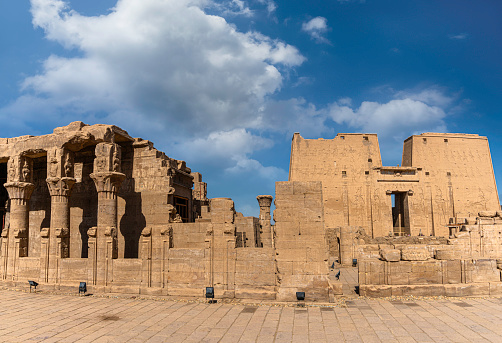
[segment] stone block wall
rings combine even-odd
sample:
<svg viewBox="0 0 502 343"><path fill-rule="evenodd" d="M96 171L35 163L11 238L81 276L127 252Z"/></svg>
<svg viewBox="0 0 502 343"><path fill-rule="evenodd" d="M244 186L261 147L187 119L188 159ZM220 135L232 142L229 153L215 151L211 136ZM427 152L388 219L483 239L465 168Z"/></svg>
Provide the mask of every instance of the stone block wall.
<svg viewBox="0 0 502 343"><path fill-rule="evenodd" d="M426 296L442 295L453 296L482 295L494 295L502 289L501 272L498 268L495 260L478 260L474 259L462 260L440 260L430 259L423 261L405 261L391 262L374 259L359 260L359 283L360 295L369 296L421 295Z"/></svg>
<svg viewBox="0 0 502 343"><path fill-rule="evenodd" d="M258 299L275 299L276 293L276 284L277 280L275 257L275 250L271 248L248 248L244 249L236 249L235 298Z"/></svg>
<svg viewBox="0 0 502 343"><path fill-rule="evenodd" d="M323 216L324 218L321 182L277 182L274 217L275 223L275 242L278 277L278 287L277 300L296 300L296 291L306 291L306 300L328 300L328 251Z"/></svg>

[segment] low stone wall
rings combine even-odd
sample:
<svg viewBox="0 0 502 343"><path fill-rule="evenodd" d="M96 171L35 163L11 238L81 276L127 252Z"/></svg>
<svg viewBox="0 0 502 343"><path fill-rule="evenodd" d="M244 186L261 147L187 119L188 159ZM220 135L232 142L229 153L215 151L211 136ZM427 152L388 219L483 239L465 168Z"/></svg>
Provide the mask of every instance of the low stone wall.
<svg viewBox="0 0 502 343"><path fill-rule="evenodd" d="M374 259L359 260L359 284L360 294L366 296L416 295L445 295L449 296L482 295L490 295L502 288L501 277L501 272L497 267L497 262L491 259L441 260L430 259L423 261L403 261L393 262Z"/></svg>
<svg viewBox="0 0 502 343"><path fill-rule="evenodd" d="M235 297L249 299L275 299L276 293L276 280L275 251L271 248L242 248L236 250Z"/></svg>

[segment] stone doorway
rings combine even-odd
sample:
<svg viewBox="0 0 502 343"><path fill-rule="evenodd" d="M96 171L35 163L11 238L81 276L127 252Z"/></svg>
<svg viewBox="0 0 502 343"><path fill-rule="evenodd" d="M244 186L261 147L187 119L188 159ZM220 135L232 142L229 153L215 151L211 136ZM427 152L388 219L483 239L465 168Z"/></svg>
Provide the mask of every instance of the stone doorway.
<svg viewBox="0 0 502 343"><path fill-rule="evenodd" d="M393 228L393 232L394 236L406 236L410 235L410 223L408 203L408 192L392 192L391 196L392 200L392 208Z"/></svg>

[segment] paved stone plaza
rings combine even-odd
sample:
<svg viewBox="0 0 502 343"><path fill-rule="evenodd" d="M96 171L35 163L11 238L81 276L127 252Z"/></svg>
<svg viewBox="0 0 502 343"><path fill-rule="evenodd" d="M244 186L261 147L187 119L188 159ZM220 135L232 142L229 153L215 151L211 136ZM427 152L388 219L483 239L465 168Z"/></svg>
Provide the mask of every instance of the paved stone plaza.
<svg viewBox="0 0 502 343"><path fill-rule="evenodd" d="M154 298L145 299L123 295L114 297L63 295L7 290L0 290L0 342L30 342L34 341L55 342L219 342L381 342L502 342L502 298L427 299L423 298L383 299L348 298L328 307L317 305L303 308L265 304L257 305L219 302L215 304Z"/></svg>

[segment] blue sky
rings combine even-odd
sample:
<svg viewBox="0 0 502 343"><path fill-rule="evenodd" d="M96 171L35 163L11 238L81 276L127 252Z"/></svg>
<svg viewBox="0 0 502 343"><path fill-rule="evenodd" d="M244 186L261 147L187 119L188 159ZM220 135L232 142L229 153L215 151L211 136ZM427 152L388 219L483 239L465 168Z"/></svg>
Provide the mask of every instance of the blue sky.
<svg viewBox="0 0 502 343"><path fill-rule="evenodd" d="M502 180L502 146L500 101L502 90L502 2L459 0L444 1L338 0L307 1L251 0L216 1L208 0L33 0L29 1L5 1L0 4L0 137L51 133L53 128L77 120L90 124L101 123L117 124L133 136L149 139L170 157L186 160L192 170L201 172L211 197L233 197L237 210L255 216L259 211L255 197L260 194L274 194L274 182L287 179L291 138L294 131L306 138L332 138L339 132L378 133L384 165L400 164L403 140L412 134L434 131L473 133L488 136L497 180Z"/></svg>

